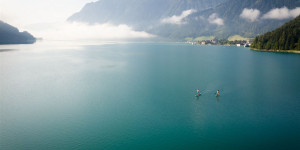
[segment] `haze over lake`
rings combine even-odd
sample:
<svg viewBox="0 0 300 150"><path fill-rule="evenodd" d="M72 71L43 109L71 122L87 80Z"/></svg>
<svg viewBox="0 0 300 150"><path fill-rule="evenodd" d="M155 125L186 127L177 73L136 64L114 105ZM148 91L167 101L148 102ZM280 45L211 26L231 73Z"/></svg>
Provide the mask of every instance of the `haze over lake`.
<svg viewBox="0 0 300 150"><path fill-rule="evenodd" d="M251 51L247 48L239 47L190 45L181 43L119 43L109 42L105 43L55 42L44 41L31 45L0 45L0 149L44 149L106 149L110 150L119 149L255 149L299 149L300 129L300 79L300 54L258 52ZM203 93L199 98L195 97L197 87ZM220 97L215 96L216 90L220 90Z"/></svg>

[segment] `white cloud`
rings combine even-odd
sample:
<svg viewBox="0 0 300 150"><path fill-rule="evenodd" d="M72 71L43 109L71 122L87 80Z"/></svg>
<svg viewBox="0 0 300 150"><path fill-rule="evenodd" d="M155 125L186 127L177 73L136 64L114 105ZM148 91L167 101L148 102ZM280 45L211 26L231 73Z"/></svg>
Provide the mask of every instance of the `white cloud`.
<svg viewBox="0 0 300 150"><path fill-rule="evenodd" d="M196 12L196 10L192 9L184 11L183 11L180 16L172 15L174 16L162 19L161 23L162 21L162 23L173 24L182 25L180 24L184 24L188 23L184 21L184 17L185 18L191 14Z"/></svg>
<svg viewBox="0 0 300 150"><path fill-rule="evenodd" d="M215 13L214 13L210 15L208 19L209 23L218 25L221 26L219 25L224 25L224 23L223 19L219 18L217 14Z"/></svg>
<svg viewBox="0 0 300 150"><path fill-rule="evenodd" d="M283 7L281 8L276 8L269 11L268 13L264 14L262 18L265 19L275 19L280 20L284 19L293 18L298 17L296 16L300 15L300 7L298 7L294 9L288 9L287 7Z"/></svg>
<svg viewBox="0 0 300 150"><path fill-rule="evenodd" d="M156 36L147 33L143 31L135 31L130 27L124 24L116 26L113 25L108 23L104 24L98 24L90 25L83 23L74 22L72 23L68 22L64 22L62 23L48 24L33 26L29 26L27 27L32 34L37 37L42 37L43 39L52 40L84 40L88 39L99 40L118 40L123 39L146 38L151 38Z"/></svg>
<svg viewBox="0 0 300 150"><path fill-rule="evenodd" d="M253 22L257 20L260 14L260 11L257 9L252 9L244 8L241 14L240 13L240 17L247 20L251 22Z"/></svg>
<svg viewBox="0 0 300 150"><path fill-rule="evenodd" d="M297 7L297 8L290 10L290 15L294 18L295 18L300 15L300 7Z"/></svg>

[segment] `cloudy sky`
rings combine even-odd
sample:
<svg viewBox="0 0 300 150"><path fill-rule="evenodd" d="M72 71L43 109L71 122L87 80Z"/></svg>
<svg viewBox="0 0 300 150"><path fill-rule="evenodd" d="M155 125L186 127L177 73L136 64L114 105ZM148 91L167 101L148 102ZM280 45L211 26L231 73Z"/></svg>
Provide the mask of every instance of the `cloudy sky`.
<svg viewBox="0 0 300 150"><path fill-rule="evenodd" d="M45 39L66 40L72 40L80 38L89 39L115 39L138 38L148 38L153 36L145 32L139 32L135 31L130 27L126 25L119 25L115 26L110 24L105 24L90 26L86 24L80 23L72 23L66 22L67 18L76 12L80 11L86 3L93 2L97 0L0 0L0 20L1 20L18 28L22 31L28 31L37 37L41 37Z"/></svg>

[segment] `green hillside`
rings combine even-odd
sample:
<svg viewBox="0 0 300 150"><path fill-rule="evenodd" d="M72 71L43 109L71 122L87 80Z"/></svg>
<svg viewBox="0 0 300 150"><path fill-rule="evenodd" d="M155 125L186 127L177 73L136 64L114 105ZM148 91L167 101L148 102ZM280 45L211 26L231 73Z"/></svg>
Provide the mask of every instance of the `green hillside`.
<svg viewBox="0 0 300 150"><path fill-rule="evenodd" d="M271 32L269 32L263 35L256 37L251 46L251 48L257 49L270 50L300 50L300 16L298 16L298 17L275 30Z"/></svg>
<svg viewBox="0 0 300 150"><path fill-rule="evenodd" d="M232 41L241 40L247 40L250 38L246 38L239 35L232 35L234 36L230 36L228 39L228 41Z"/></svg>

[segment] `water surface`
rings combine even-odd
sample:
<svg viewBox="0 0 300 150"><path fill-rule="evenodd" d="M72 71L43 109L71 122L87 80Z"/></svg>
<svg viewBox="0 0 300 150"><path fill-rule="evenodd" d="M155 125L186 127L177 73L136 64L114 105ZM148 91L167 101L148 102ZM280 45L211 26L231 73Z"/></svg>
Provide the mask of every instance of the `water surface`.
<svg viewBox="0 0 300 150"><path fill-rule="evenodd" d="M300 69L300 55L296 54L275 53L251 51L247 48L239 47L211 46L199 46L176 43L121 43L81 44L69 42L52 43L42 42L31 45L6 45L0 46L0 149L66 149L106 149L110 150L145 149L300 149L300 127ZM195 94L198 87L203 95L196 99ZM214 93L219 89L221 96L217 98Z"/></svg>

